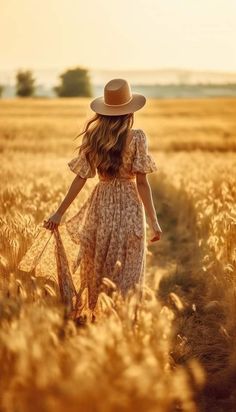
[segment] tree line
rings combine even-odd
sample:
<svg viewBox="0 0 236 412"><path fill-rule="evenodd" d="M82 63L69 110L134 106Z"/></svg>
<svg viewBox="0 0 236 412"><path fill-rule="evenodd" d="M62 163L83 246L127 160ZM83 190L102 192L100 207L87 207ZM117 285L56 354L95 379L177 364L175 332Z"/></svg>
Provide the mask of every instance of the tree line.
<svg viewBox="0 0 236 412"><path fill-rule="evenodd" d="M92 89L88 70L80 67L74 67L76 68L69 69L62 73L59 77L59 84L52 88L58 97L92 97ZM15 90L15 94L19 97L31 97L35 95L36 85L36 80L31 70L19 70L16 74ZM4 85L0 85L0 97L4 90Z"/></svg>

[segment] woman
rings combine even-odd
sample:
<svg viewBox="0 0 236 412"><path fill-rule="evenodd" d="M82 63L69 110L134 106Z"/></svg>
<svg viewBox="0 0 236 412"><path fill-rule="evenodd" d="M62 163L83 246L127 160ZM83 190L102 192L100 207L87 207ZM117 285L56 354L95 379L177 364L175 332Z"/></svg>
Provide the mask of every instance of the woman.
<svg viewBox="0 0 236 412"><path fill-rule="evenodd" d="M104 86L104 96L96 98L91 102L90 107L97 114L89 120L83 132L83 139L77 156L68 163L69 167L76 175L64 199L54 214L44 221L44 227L55 233L57 247L63 249L63 258L59 263L60 268L64 266L68 258L69 247L67 253L63 248L63 237L68 234L73 243L72 248L77 245L76 255L73 259L73 274L77 273L79 277L79 285L73 287L71 277L64 288L68 290L74 287L74 294L76 298L73 307L73 318L76 319L86 313L92 319L96 318L97 305L99 293L104 277L110 279L124 296L139 283L144 281L145 267L146 229L145 210L151 231L151 242L159 240L162 232L158 221L153 203L152 195L146 174L158 170L154 160L149 154L146 136L142 129L132 129L134 118L134 112L142 108L146 102L145 97L140 94L132 94L130 86L125 79L113 79ZM87 178L95 177L97 171L99 181L94 188L76 215L61 225L61 218L86 183ZM65 234L60 239L58 228L62 229L63 224L66 229ZM23 260L19 268L23 270L27 268Z"/></svg>

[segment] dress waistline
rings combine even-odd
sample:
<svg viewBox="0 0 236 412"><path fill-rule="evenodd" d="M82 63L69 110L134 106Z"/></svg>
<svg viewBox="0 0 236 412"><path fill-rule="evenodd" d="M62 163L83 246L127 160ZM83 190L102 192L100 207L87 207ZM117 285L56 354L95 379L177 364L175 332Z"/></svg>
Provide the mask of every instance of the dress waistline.
<svg viewBox="0 0 236 412"><path fill-rule="evenodd" d="M137 179L134 177L112 177L114 178L107 177L109 178L105 177L99 177L99 181L109 181L107 182L111 181L109 182L116 181L134 181Z"/></svg>

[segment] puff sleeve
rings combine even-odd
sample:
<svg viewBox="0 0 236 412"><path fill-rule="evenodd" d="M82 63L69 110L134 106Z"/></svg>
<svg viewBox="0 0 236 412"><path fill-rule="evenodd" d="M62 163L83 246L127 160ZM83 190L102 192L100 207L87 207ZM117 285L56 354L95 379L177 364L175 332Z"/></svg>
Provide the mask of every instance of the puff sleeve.
<svg viewBox="0 0 236 412"><path fill-rule="evenodd" d="M67 163L71 171L77 174L83 178L91 178L95 176L96 174L96 169L93 171L88 161L84 152L81 152L74 158Z"/></svg>
<svg viewBox="0 0 236 412"><path fill-rule="evenodd" d="M149 173L156 172L158 169L153 157L148 153L148 145L146 136L142 129L137 129L136 132L137 134L135 144L135 152L133 160L132 168L132 172L135 173L137 172L142 173Z"/></svg>

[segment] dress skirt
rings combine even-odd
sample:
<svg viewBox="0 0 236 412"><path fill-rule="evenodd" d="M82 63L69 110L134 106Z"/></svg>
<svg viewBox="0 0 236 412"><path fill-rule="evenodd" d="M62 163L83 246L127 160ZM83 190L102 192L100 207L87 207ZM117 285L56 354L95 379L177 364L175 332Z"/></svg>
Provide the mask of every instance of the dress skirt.
<svg viewBox="0 0 236 412"><path fill-rule="evenodd" d="M88 197L74 216L60 225L53 233L47 229L41 228L31 247L26 253L18 266L19 270L28 271L35 270L35 276L43 276L58 283L63 302L70 305L74 318L85 315L90 319L98 314L98 299L103 286L104 278L110 280L124 298L129 291L144 282L145 267L146 229L146 224L144 208L138 193L135 180L126 178L115 178L107 180L101 180L97 183Z"/></svg>

